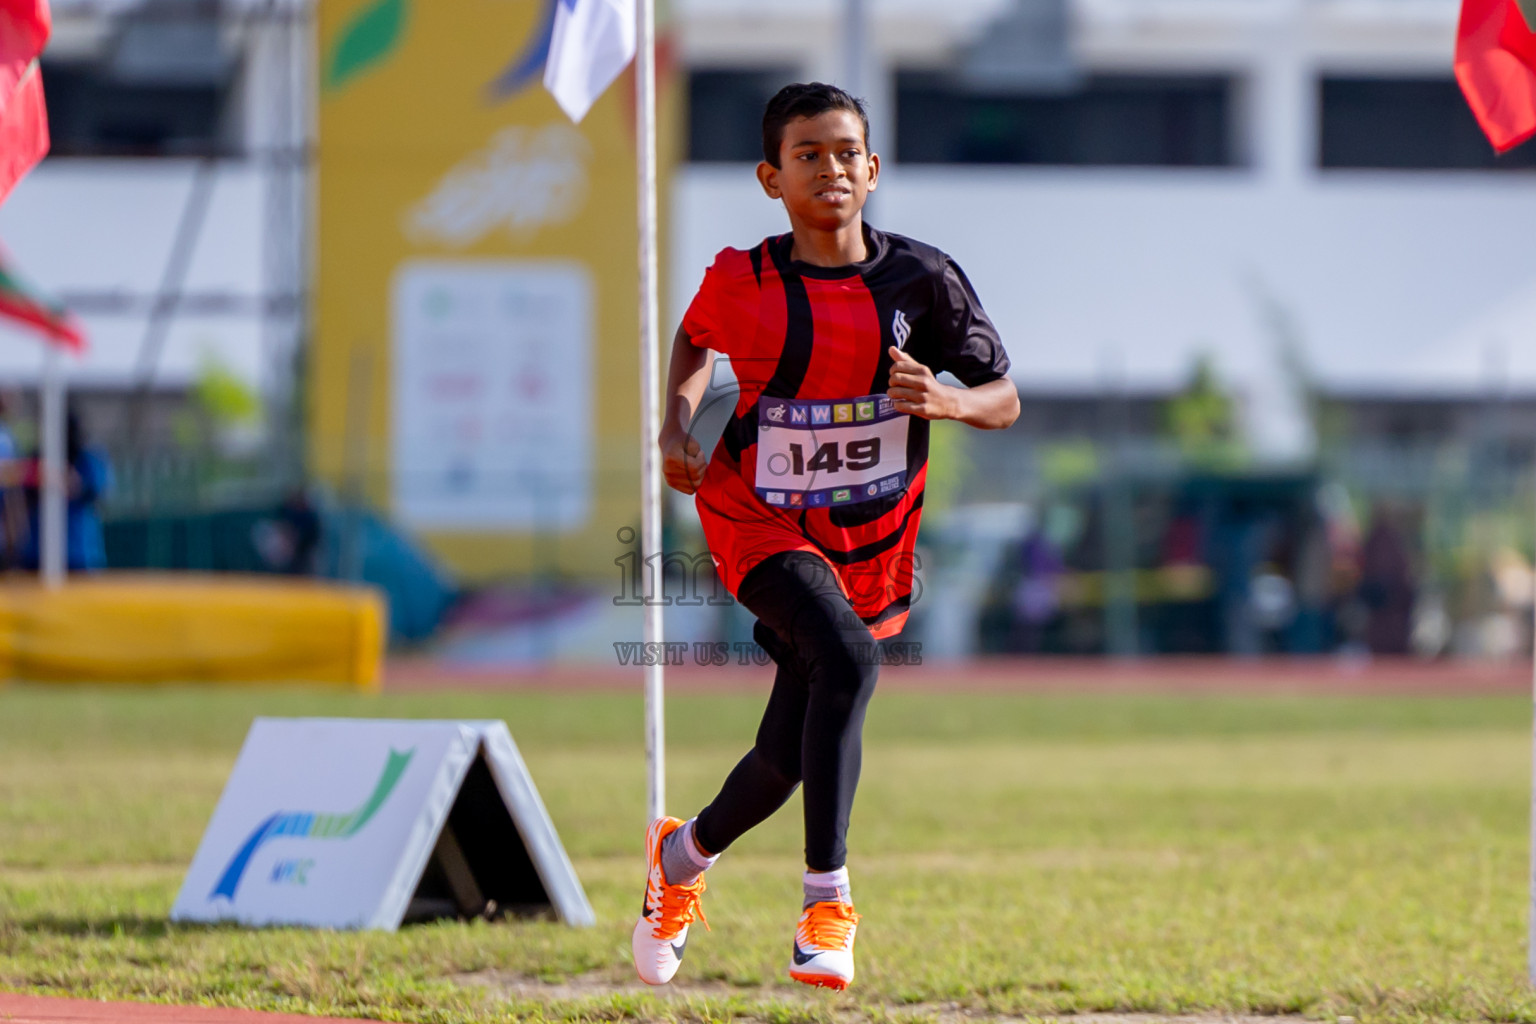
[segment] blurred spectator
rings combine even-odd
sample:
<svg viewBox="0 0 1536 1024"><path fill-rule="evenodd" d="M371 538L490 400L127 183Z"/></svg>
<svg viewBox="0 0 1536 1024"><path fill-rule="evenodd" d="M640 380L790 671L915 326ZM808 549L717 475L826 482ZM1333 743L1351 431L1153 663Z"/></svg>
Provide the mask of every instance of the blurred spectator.
<svg viewBox="0 0 1536 1024"><path fill-rule="evenodd" d="M1271 545L1271 524L1263 514L1250 509L1239 508L1222 522L1216 533L1214 559L1218 577L1218 598L1224 651L1230 655L1255 656L1263 653L1264 637L1262 624L1254 600L1254 583Z"/></svg>
<svg viewBox="0 0 1536 1024"><path fill-rule="evenodd" d="M1057 616L1061 606L1060 585L1065 566L1063 558L1043 527L1034 530L1021 545L1019 559L1020 575L1013 592L1014 633L1009 649L1026 653L1038 653L1045 649L1045 630Z"/></svg>
<svg viewBox="0 0 1536 1024"><path fill-rule="evenodd" d="M7 419L7 407L4 397L0 395L0 571L20 565L24 545L28 534L25 498L20 489L24 474L24 467Z"/></svg>
<svg viewBox="0 0 1536 1024"><path fill-rule="evenodd" d="M67 504L66 509L66 564L69 571L96 571L106 567L104 538L97 505L109 485L110 474L105 456L86 440L78 414L71 408L66 417ZM26 481L26 493L29 528L23 551L23 566L35 570L40 566L40 487L42 476L40 457L33 457Z"/></svg>
<svg viewBox="0 0 1536 1024"><path fill-rule="evenodd" d="M253 544L269 571L292 575L310 575L316 572L316 556L321 538L321 519L304 490L298 487L286 495L274 516L259 521L253 531Z"/></svg>
<svg viewBox="0 0 1536 1024"><path fill-rule="evenodd" d="M1330 544L1327 524L1319 510L1310 510L1303 523L1293 558L1293 582L1296 611L1288 632L1287 651L1296 654L1320 654L1329 647L1329 605L1333 595L1333 551Z"/></svg>
<svg viewBox="0 0 1536 1024"><path fill-rule="evenodd" d="M1170 522L1162 541L1162 565L1175 567L1199 566L1204 563L1202 528L1197 512L1185 503Z"/></svg>
<svg viewBox="0 0 1536 1024"><path fill-rule="evenodd" d="M1373 510L1372 523L1362 548L1359 595L1367 613L1365 637L1367 647L1374 654L1409 654L1412 629L1412 617L1416 588L1409 550L1402 531L1388 507L1382 505Z"/></svg>

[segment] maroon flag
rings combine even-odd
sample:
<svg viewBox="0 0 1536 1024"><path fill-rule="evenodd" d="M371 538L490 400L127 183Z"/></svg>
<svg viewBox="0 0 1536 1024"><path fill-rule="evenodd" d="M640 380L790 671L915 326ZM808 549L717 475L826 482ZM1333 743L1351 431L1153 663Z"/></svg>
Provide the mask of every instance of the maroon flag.
<svg viewBox="0 0 1536 1024"><path fill-rule="evenodd" d="M1474 114L1496 151L1502 153L1536 135L1536 38L1515 0L1463 0L1457 36L1454 65L1455 75Z"/></svg>
<svg viewBox="0 0 1536 1024"><path fill-rule="evenodd" d="M51 20L46 0L0 0L0 203L14 186L48 151L49 139L42 83L37 59L46 43L51 30Z"/></svg>

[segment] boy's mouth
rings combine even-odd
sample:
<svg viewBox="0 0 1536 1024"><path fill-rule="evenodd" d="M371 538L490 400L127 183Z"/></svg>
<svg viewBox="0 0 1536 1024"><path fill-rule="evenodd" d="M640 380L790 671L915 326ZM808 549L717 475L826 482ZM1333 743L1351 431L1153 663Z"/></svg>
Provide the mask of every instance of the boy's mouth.
<svg viewBox="0 0 1536 1024"><path fill-rule="evenodd" d="M839 201L852 195L851 189L841 186L830 186L816 192L814 197L828 201Z"/></svg>

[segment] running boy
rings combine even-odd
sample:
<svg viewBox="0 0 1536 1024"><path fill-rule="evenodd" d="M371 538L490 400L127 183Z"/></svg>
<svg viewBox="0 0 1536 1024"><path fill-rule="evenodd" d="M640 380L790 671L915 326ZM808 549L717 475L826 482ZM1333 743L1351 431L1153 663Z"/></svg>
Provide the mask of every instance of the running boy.
<svg viewBox="0 0 1536 1024"><path fill-rule="evenodd" d="M731 593L759 618L753 635L777 663L776 677L756 739L711 803L690 820L658 818L647 832L648 875L642 914L633 932L632 949L639 977L654 985L672 980L705 889L703 873L732 842L776 811L803 784L806 868L803 905L788 972L797 982L843 989L852 981L855 924L844 843L860 769L862 724L877 676L876 641L896 635L908 616L931 419L955 419L986 430L1011 426L1020 408L1003 345L965 276L947 256L933 247L864 225L861 211L879 176L879 157L867 151L868 121L860 102L834 86L814 83L785 86L768 104L763 119L764 158L756 173L767 196L783 202L792 230L747 250L721 250L685 316L672 347L665 420L659 440L668 485L694 495L714 564ZM717 352L730 356L741 394L722 438L708 460L689 432ZM968 387L946 386L934 374L947 370Z"/></svg>

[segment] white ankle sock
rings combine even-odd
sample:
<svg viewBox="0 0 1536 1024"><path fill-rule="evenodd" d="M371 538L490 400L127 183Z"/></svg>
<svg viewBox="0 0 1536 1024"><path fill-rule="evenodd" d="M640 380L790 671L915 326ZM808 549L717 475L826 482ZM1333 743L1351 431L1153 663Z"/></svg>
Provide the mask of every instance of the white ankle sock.
<svg viewBox="0 0 1536 1024"><path fill-rule="evenodd" d="M832 901L851 903L851 886L848 870L845 866L830 872L815 872L807 870L804 875L804 906L808 907L815 902Z"/></svg>

